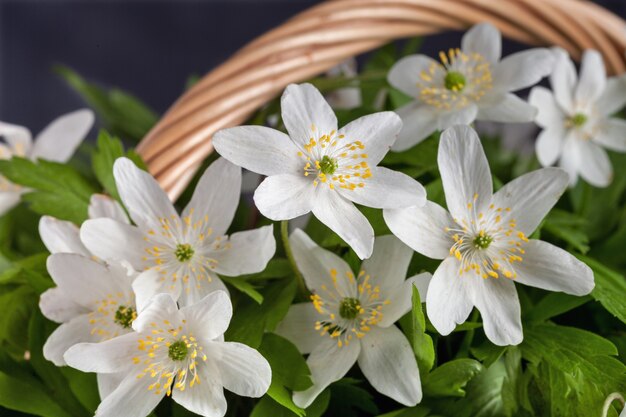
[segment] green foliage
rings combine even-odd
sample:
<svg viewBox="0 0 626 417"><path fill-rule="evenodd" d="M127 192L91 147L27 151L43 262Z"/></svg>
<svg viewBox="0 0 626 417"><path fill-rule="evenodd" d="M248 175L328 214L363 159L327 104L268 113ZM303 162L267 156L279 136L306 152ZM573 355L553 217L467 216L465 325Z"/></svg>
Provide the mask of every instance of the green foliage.
<svg viewBox="0 0 626 417"><path fill-rule="evenodd" d="M422 303L419 292L415 286L412 287L412 320L411 333L408 339L412 341L412 346L417 359L418 366L421 374L427 374L434 365L435 357L435 353L432 337L426 333L426 322L424 313L422 309Z"/></svg>
<svg viewBox="0 0 626 417"><path fill-rule="evenodd" d="M55 70L97 113L110 131L127 139L138 142L157 123L157 115L144 104L130 94L118 89L107 91L83 79L78 73L67 67L57 66Z"/></svg>
<svg viewBox="0 0 626 417"><path fill-rule="evenodd" d="M42 215L50 215L65 220L80 223L87 218L87 210L90 197L95 191L92 185L87 182L78 172L69 165L41 160L34 162L23 158L15 157L9 160L0 160L0 173L14 183L26 187L29 191L22 197L23 201L27 202L32 210Z"/></svg>
<svg viewBox="0 0 626 417"><path fill-rule="evenodd" d="M604 307L608 311L624 323L626 323L626 287L626 278L622 275L616 272L596 261L588 257L579 256L580 259L593 269L595 281L595 288L591 294L593 298L600 302Z"/></svg>
<svg viewBox="0 0 626 417"><path fill-rule="evenodd" d="M328 408L328 415L347 417L355 417L378 414L379 410L373 399L372 395L364 389L358 386L359 380L348 378L344 378L332 384L330 388L331 394L331 399Z"/></svg>
<svg viewBox="0 0 626 417"><path fill-rule="evenodd" d="M431 372L423 382L423 390L426 395L434 397L446 397L450 396L457 397L463 397L466 393L463 388L477 375L483 371L483 365L479 362L475 360L467 358L463 358L450 361L443 364Z"/></svg>

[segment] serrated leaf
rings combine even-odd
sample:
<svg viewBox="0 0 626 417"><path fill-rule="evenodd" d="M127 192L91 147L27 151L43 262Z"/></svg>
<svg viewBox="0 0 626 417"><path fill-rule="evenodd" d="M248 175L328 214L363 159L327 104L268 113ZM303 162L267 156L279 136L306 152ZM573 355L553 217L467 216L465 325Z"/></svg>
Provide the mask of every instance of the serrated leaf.
<svg viewBox="0 0 626 417"><path fill-rule="evenodd" d="M544 297L535 305L530 310L525 316L526 319L530 321L541 322L569 311L578 307L586 303L591 300L590 296L579 297L557 292L553 292L548 294Z"/></svg>
<svg viewBox="0 0 626 417"><path fill-rule="evenodd" d="M466 358L461 358L447 362L436 368L425 378L423 385L424 393L429 396L440 397L452 396L455 397L463 397L466 393L464 389L468 382L484 370L483 364L475 360Z"/></svg>
<svg viewBox="0 0 626 417"><path fill-rule="evenodd" d="M412 333L411 338L413 350L415 354L421 375L426 375L433 367L435 359L435 353L433 341L430 335L426 334L426 320L422 308L422 304L419 292L414 285L412 288Z"/></svg>
<svg viewBox="0 0 626 417"><path fill-rule="evenodd" d="M578 258L589 266L593 270L594 274L595 286L591 294L593 298L601 303L604 308L624 323L626 323L626 277L609 268L589 257L580 255Z"/></svg>

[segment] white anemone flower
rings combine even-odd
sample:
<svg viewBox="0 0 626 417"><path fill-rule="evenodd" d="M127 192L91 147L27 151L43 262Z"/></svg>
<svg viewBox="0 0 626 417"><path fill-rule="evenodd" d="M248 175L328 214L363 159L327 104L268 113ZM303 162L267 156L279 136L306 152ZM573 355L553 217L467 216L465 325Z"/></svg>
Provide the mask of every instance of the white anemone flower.
<svg viewBox="0 0 626 417"><path fill-rule="evenodd" d="M465 321L474 306L480 311L486 336L497 345L518 345L523 339L520 308L515 282L551 291L559 291L575 295L589 294L594 286L593 274L590 268L566 251L543 241L528 238L567 188L568 175L560 168L543 168L524 175L507 184L494 194L490 169L478 136L469 126L457 126L443 132L439 149L438 162L449 212L437 204L429 202L423 207L384 211L385 221L393 233L414 250L433 259L444 259L433 276L426 299L427 313L433 325L443 335L449 334L457 325Z"/></svg>
<svg viewBox="0 0 626 417"><path fill-rule="evenodd" d="M403 121L404 127L392 149L398 151L409 149L436 131L456 125L467 125L476 120L502 122L532 122L538 110L511 92L532 86L551 73L554 65L553 55L548 49L542 48L531 49L513 54L501 60L501 35L497 28L487 22L473 26L463 37L461 47L440 52L440 62L424 55L412 55L399 60L387 75L390 84L413 98L413 102L397 110Z"/></svg>
<svg viewBox="0 0 626 417"><path fill-rule="evenodd" d="M65 353L65 360L71 366L86 372L109 373L123 373L124 377L118 387L102 401L96 412L96 417L146 417L166 395L190 411L206 417L221 417L226 413L227 405L222 388L243 396L260 397L267 391L271 381L271 370L267 361L255 350L243 344L223 341L223 335L232 317L232 308L227 293L218 290L208 295L197 303L180 309L170 294L159 294L153 297L132 323L134 332L100 343L84 343L73 346Z"/></svg>
<svg viewBox="0 0 626 417"><path fill-rule="evenodd" d="M42 216L39 223L39 234L45 246L51 254L60 253L76 253L88 257L93 256L83 244L80 238L78 226L71 222L57 219L51 216ZM130 224L128 217L120 204L110 197L102 194L93 194L90 199L90 203L88 209L88 215L90 219L103 218L108 218L116 220L123 223Z"/></svg>
<svg viewBox="0 0 626 417"><path fill-rule="evenodd" d="M136 304L131 283L137 274L117 264L106 265L78 254L58 253L50 256L47 262L48 271L57 286L42 295L39 306L44 316L53 321L61 324L49 337L43 347L44 357L58 366L67 365L62 355L73 345L84 342L102 342L133 331L131 325L140 309ZM98 385L101 397L105 398L119 382L119 375L98 375Z"/></svg>
<svg viewBox="0 0 626 417"><path fill-rule="evenodd" d="M137 168L133 162L126 158L119 158L114 165L114 174L119 194L136 226L107 218L88 220L80 227L81 240L91 253L105 261L112 260L129 262L135 270L143 271L133 284L138 298L147 297L160 292L168 292L183 305L193 304L212 291L226 288L217 275L234 276L259 272L263 270L275 252L275 242L272 225L227 236L226 232L234 216L239 200L241 185L241 169L222 158L214 162L203 174L188 205L180 217L166 194L150 174Z"/></svg>
<svg viewBox="0 0 626 417"><path fill-rule="evenodd" d="M356 276L343 259L332 253L319 247L302 231L298 229L292 233L290 240L297 265L304 277L307 286L312 293L311 302L292 305L288 313L277 329L277 333L291 340L303 354L309 354L307 361L314 385L307 390L293 393L293 402L305 409L331 383L340 379L358 362L361 371L376 390L407 406L413 406L421 401L422 393L419 373L413 350L407 339L394 323L412 308L412 286L416 286L423 300L426 296L431 274L424 273L405 279L412 253L411 249L391 235L376 238L372 257L362 263L360 271Z"/></svg>
<svg viewBox="0 0 626 417"><path fill-rule="evenodd" d="M586 181L594 186L605 187L611 182L613 174L611 162L604 148L620 152L626 152L626 120L609 117L626 105L626 77L622 76L607 79L604 65L601 54L594 50L587 50L583 55L579 78L573 63L566 51L559 48L554 50L557 59L555 68L550 80L553 91L537 86L531 91L529 101L539 109L535 122L544 129L538 137L536 144L537 157L543 166L550 166L558 161L558 165L569 173L571 186L575 184L579 175Z"/></svg>
<svg viewBox="0 0 626 417"><path fill-rule="evenodd" d="M425 204L425 189L408 175L377 166L396 139L402 124L397 115L392 112L381 112L359 118L339 130L334 112L317 89L309 84L287 86L281 100L282 117L289 135L276 130L260 126L243 126L226 129L216 133L213 139L215 149L228 160L251 171L268 176L257 189L254 196L255 204L263 215L273 220L288 220L311 212L350 245L361 259L367 258L372 254L374 231L366 218L352 203L375 208L397 208Z"/></svg>
<svg viewBox="0 0 626 417"><path fill-rule="evenodd" d="M0 122L0 138L4 139L4 143L0 143L0 159L10 159L15 156L33 160L40 159L63 163L70 159L78 146L89 132L94 121L94 114L89 109L82 109L62 116L54 120L38 135L33 142L31 133L26 127ZM28 190L0 176L0 215L4 214L19 203L22 194Z"/></svg>

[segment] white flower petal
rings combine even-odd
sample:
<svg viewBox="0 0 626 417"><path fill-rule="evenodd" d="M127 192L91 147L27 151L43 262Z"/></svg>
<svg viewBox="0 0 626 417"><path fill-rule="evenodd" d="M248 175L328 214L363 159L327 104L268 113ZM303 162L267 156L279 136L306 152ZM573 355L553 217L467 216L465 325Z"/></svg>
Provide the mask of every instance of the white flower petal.
<svg viewBox="0 0 626 417"><path fill-rule="evenodd" d="M594 142L608 149L620 152L626 152L626 120L614 118L610 118L603 121L598 132L593 139Z"/></svg>
<svg viewBox="0 0 626 417"><path fill-rule="evenodd" d="M307 288L315 293L324 293L323 287L332 288L336 288L339 294L348 297L354 297L356 291L354 283L349 280L348 275L353 273L347 263L341 258L333 253L322 248L312 241L308 235L300 229L296 229L290 235L289 240L296 263L305 280ZM332 270L336 271L336 280L333 280L331 273Z"/></svg>
<svg viewBox="0 0 626 417"><path fill-rule="evenodd" d="M219 370L222 385L227 389L237 395L258 398L265 394L270 385L272 372L269 364L265 358L257 351L241 343L229 342L213 342L205 344L207 355L214 361Z"/></svg>
<svg viewBox="0 0 626 417"><path fill-rule="evenodd" d="M594 287L594 278L593 271L585 264L566 251L551 244L537 240L531 240L523 247L525 251L522 262L515 264L515 271L517 275L516 281L523 284L551 291L558 291L579 296L589 294Z"/></svg>
<svg viewBox="0 0 626 417"><path fill-rule="evenodd" d="M184 315L180 312L176 303L170 294L162 293L154 296L149 300L147 304L139 313L137 317L132 323L132 327L136 332L143 333L143 332L150 333L153 328L150 323L162 323L166 321L170 322L172 327L177 327L184 321Z"/></svg>
<svg viewBox="0 0 626 417"><path fill-rule="evenodd" d="M18 156L25 157L29 155L32 148L32 141L31 132L26 128L22 126L1 122L0 123L0 136L2 136L10 148L11 153Z"/></svg>
<svg viewBox="0 0 626 417"><path fill-rule="evenodd" d="M457 324L465 323L473 307L467 287L472 284L470 280L474 277L469 275L463 276L459 275L460 264L455 258L450 257L445 259L435 272L429 286L426 296L426 302L427 314L431 322L438 332L444 336L450 334L455 328Z"/></svg>
<svg viewBox="0 0 626 417"><path fill-rule="evenodd" d="M5 214L20 203L21 197L21 192L15 192L7 191L1 192L0 190L0 216Z"/></svg>
<svg viewBox="0 0 626 417"><path fill-rule="evenodd" d="M566 134L564 130L556 124L555 126L549 127L542 131L537 138L535 145L537 157L542 166L546 167L554 164L562 153Z"/></svg>
<svg viewBox="0 0 626 417"><path fill-rule="evenodd" d="M81 242L79 234L79 228L71 222L59 220L50 216L42 216L39 223L39 234L44 244L50 253L75 253L89 257L91 255L85 246Z"/></svg>
<svg viewBox="0 0 626 417"><path fill-rule="evenodd" d="M437 118L438 116L436 110L429 105L412 102L394 111L400 116L403 123L402 129L396 141L392 146L392 150L396 152L407 150L421 142L437 130L438 126Z"/></svg>
<svg viewBox="0 0 626 417"><path fill-rule="evenodd" d="M338 136L345 135L344 142L361 141L365 148L363 152L368 155L367 161L370 166L375 166L382 160L396 140L402 128L402 121L396 113L389 111L376 113L361 117L349 123L338 131Z"/></svg>
<svg viewBox="0 0 626 417"><path fill-rule="evenodd" d="M190 327L193 328L193 334L198 338L210 340L216 339L224 334L229 324L232 317L232 305L227 293L220 291L216 291L209 294L196 304L191 305L181 308L180 312L184 317Z"/></svg>
<svg viewBox="0 0 626 417"><path fill-rule="evenodd" d="M210 272L208 273L209 279L207 280L206 276L194 278L189 278L195 280L188 284L182 285L178 301L179 306L187 306L192 305L202 300L206 295L216 291L222 291L229 294L228 289L222 281L216 274Z"/></svg>
<svg viewBox="0 0 626 417"><path fill-rule="evenodd" d="M552 48L555 60L554 69L550 77L550 82L557 103L567 112L574 110L574 89L578 81L575 67L567 52L560 48Z"/></svg>
<svg viewBox="0 0 626 417"><path fill-rule="evenodd" d="M451 110L438 113L437 124L438 130L444 130L457 125L469 125L475 121L478 114L478 108L474 102L459 110Z"/></svg>
<svg viewBox="0 0 626 417"><path fill-rule="evenodd" d="M40 295L39 307L43 315L50 320L59 323L66 322L77 316L88 313L90 310L75 302L69 297L58 287L54 287L47 290Z"/></svg>
<svg viewBox="0 0 626 417"><path fill-rule="evenodd" d="M130 160L126 158L118 158L114 164L114 174L119 194L133 221L141 228L145 230L154 229L160 230L161 226L160 219L166 219L170 222L179 218L175 210L167 195L160 187L154 178L148 173L140 169Z"/></svg>
<svg viewBox="0 0 626 417"><path fill-rule="evenodd" d="M382 298L386 298L391 294L396 292L404 283L411 258L413 254L412 250L393 235L377 236L374 242L374 249L371 257L363 261L361 266L361 270L371 277L369 282L379 286Z"/></svg>
<svg viewBox="0 0 626 417"><path fill-rule="evenodd" d="M83 223L80 230L80 239L90 252L102 259L107 260L127 261L133 266L135 270L143 270L144 263L143 259L146 255L145 249L146 245L143 234L137 227L114 220L106 218L100 218L98 219L88 220Z"/></svg>
<svg viewBox="0 0 626 417"><path fill-rule="evenodd" d="M412 207L403 209L389 210L384 210L383 214L386 224L395 235L414 250L424 255L434 259L443 259L449 256L449 252L454 242L446 231L447 227L455 227L455 222L447 211L437 204L427 201L423 207Z"/></svg>
<svg viewBox="0 0 626 417"><path fill-rule="evenodd" d="M429 286L432 276L429 272L424 272L408 279L400 286L396 288L396 292L387 297L390 303L383 308L383 317L377 325L381 327L388 327L400 319L404 315L412 309L412 289L414 285L417 288L420 295L420 301L425 302L427 295Z"/></svg>
<svg viewBox="0 0 626 417"><path fill-rule="evenodd" d="M137 379L134 373L130 373L124 378L116 389L102 400L96 411L96 417L146 417L156 407L165 395L165 390L160 394L156 394L154 390L149 390L148 386L153 383L152 378L145 378Z"/></svg>
<svg viewBox="0 0 626 417"><path fill-rule="evenodd" d="M411 55L402 58L395 63L387 75L388 82L394 87L406 94L414 98L419 97L421 91L417 84L420 80L420 76L423 71L428 71L431 66L439 67L441 64L433 59L425 55Z"/></svg>
<svg viewBox="0 0 626 417"><path fill-rule="evenodd" d="M359 367L367 379L377 391L408 407L413 407L422 400L422 393L419 370L412 348L404 334L395 326L384 328L374 326L361 341L362 347L358 359Z"/></svg>
<svg viewBox="0 0 626 417"><path fill-rule="evenodd" d="M222 386L218 379L218 372L214 365L210 366L206 362L198 367L199 376L201 383L196 384L192 387L188 387L183 391L176 389L173 390L172 395L174 401L193 413L206 417L223 417L227 409L227 405Z"/></svg>
<svg viewBox="0 0 626 417"><path fill-rule="evenodd" d="M107 299L109 294L114 294L120 292L125 293L130 290L131 278L124 276L118 276L119 271L111 269L96 261L77 254L59 253L47 257L47 269L54 281L67 297L83 307L93 310L95 301Z"/></svg>
<svg viewBox="0 0 626 417"><path fill-rule="evenodd" d="M581 154L579 172L582 178L590 184L597 187L605 187L609 185L613 178L613 171L611 162L605 150L593 142L588 140L582 140L579 144L579 151Z"/></svg>
<svg viewBox="0 0 626 417"><path fill-rule="evenodd" d="M241 192L242 178L242 169L223 158L219 158L207 168L197 184L192 197L180 217L185 221L188 217L191 224L204 220L203 227L210 227L215 235L219 236L225 234L233 219L238 205Z"/></svg>
<svg viewBox="0 0 626 417"><path fill-rule="evenodd" d="M563 146L563 152L559 161L559 167L563 169L568 173L570 180L570 185L571 187L575 185L577 181L582 159L583 159L580 145L581 143L580 139L576 137L576 133L571 131L566 136L565 142Z"/></svg>
<svg viewBox="0 0 626 417"><path fill-rule="evenodd" d="M502 99L496 101L488 107L479 107L477 118L478 120L499 122L508 123L521 123L530 122L534 120L537 113L537 109L526 101L511 93L506 93Z"/></svg>
<svg viewBox="0 0 626 417"><path fill-rule="evenodd" d="M475 25L465 33L462 39L462 51L466 53L477 53L483 56L488 61L493 64L497 63L501 59L502 45L501 34L496 27L489 23L482 23Z"/></svg>
<svg viewBox="0 0 626 417"><path fill-rule="evenodd" d="M580 71L578 84L575 93L575 99L579 102L593 102L601 96L606 87L606 71L602 56L597 50L586 50L583 54Z"/></svg>
<svg viewBox="0 0 626 417"><path fill-rule="evenodd" d="M361 344L357 341L338 347L337 342L329 337L326 337L309 356L307 360L307 364L311 372L311 378L314 384L313 386L304 391L293 392L293 400L296 405L302 408L308 407L315 399L327 386L343 377L355 363L359 355L361 348Z"/></svg>
<svg viewBox="0 0 626 417"><path fill-rule="evenodd" d="M606 86L602 94L595 103L595 107L598 112L603 115L608 116L612 115L623 108L626 104L626 76L622 75L617 77L612 77L607 80Z"/></svg>
<svg viewBox="0 0 626 417"><path fill-rule="evenodd" d="M114 199L104 194L93 194L90 199L90 203L88 209L89 219L104 218L110 218L126 224L130 224L128 217L122 206Z"/></svg>
<svg viewBox="0 0 626 417"><path fill-rule="evenodd" d="M97 375L97 382L99 395L101 400L105 398L115 390L119 386L126 376L126 373L121 373L107 374L101 373Z"/></svg>
<svg viewBox="0 0 626 417"><path fill-rule="evenodd" d="M240 126L221 130L213 136L213 144L216 150L220 155L233 163L253 172L268 176L288 173L296 174L302 171L304 163L298 155L299 149L287 135L277 130L262 126Z"/></svg>
<svg viewBox="0 0 626 417"><path fill-rule="evenodd" d="M337 119L333 111L317 88L310 84L290 84L285 90L281 99L281 108L283 121L292 140L301 147L309 141L311 137L317 138L322 135L329 134L334 130L337 131Z"/></svg>
<svg viewBox="0 0 626 417"><path fill-rule="evenodd" d="M261 213L266 217L272 220L288 220L306 214L311 211L315 198L315 188L311 180L301 175L282 174L268 177L264 180L255 191L254 198L254 202Z"/></svg>
<svg viewBox="0 0 626 417"><path fill-rule="evenodd" d="M325 336L320 336L319 331L315 330L315 325L321 316L317 312L311 302L305 302L291 305L285 318L280 322L275 331L275 333L291 341L298 349L302 354L310 354Z"/></svg>
<svg viewBox="0 0 626 417"><path fill-rule="evenodd" d="M137 310L137 312L140 312L146 307L154 295L161 293L168 293L176 300L180 297L182 289L180 280L173 282L167 278L163 281L163 275L157 270L153 268L145 271L138 275L136 279L132 282L132 287L135 294L135 299Z"/></svg>
<svg viewBox="0 0 626 417"><path fill-rule="evenodd" d="M414 179L403 173L382 167L372 167L371 172L372 176L362 181L365 186L352 189L337 188L337 191L345 198L363 206L376 208L389 209L402 208L414 206L423 206L426 201L426 192L423 186Z"/></svg>
<svg viewBox="0 0 626 417"><path fill-rule="evenodd" d="M549 49L543 48L534 48L509 55L497 64L493 72L493 86L494 90L511 92L532 86L548 75L553 71L555 62L554 55Z"/></svg>
<svg viewBox="0 0 626 417"><path fill-rule="evenodd" d="M559 106L553 93L544 87L539 86L534 88L530 91L529 98L529 103L537 108L538 112L535 121L539 126L546 128L555 128L564 126L565 118L565 114Z"/></svg>
<svg viewBox="0 0 626 417"><path fill-rule="evenodd" d="M95 341L91 332L93 327L90 323L90 318L87 314L83 314L74 318L66 323L59 326L48 338L43 347L43 354L46 359L52 362L57 366L62 366L66 365L63 355L69 348L78 343Z"/></svg>
<svg viewBox="0 0 626 417"><path fill-rule="evenodd" d="M273 233L273 226L269 225L257 229L244 231L235 233L229 237L227 241L222 241L220 245L224 248L216 251L212 250L208 255L218 262L214 269L216 273L228 276L237 276L245 274L251 274L263 271L274 254L276 248L276 244Z"/></svg>
<svg viewBox="0 0 626 417"><path fill-rule="evenodd" d="M356 253L360 259L365 259L372 255L374 236L374 232L366 217L350 202L337 193L330 190L328 191L319 193L312 211L315 216L324 224L332 230L348 244Z"/></svg>
<svg viewBox="0 0 626 417"><path fill-rule="evenodd" d="M484 330L487 337L491 342L499 346L514 345L521 343L523 336L520 304L513 281L505 278L495 279L484 279L472 274L461 279L468 279L466 286L470 291L473 303L481 314Z"/></svg>
<svg viewBox="0 0 626 417"><path fill-rule="evenodd" d="M84 372L113 373L127 371L133 364L132 358L137 354L139 335L133 332L98 343L83 343L75 344L65 352L64 357L66 363L70 366ZM132 379L136 379L135 374Z"/></svg>
<svg viewBox="0 0 626 417"><path fill-rule="evenodd" d="M504 186L495 194L492 201L496 208L502 208L502 224L507 224L512 221L516 223L515 229L529 235L534 231L567 188L568 178L566 172L558 168L544 168L522 175Z"/></svg>
<svg viewBox="0 0 626 417"><path fill-rule="evenodd" d="M94 115L92 111L87 109L82 109L62 116L56 119L47 126L35 139L33 148L30 156L33 160L38 158L62 163L68 161L74 153L76 149L91 129L94 121Z"/></svg>
<svg viewBox="0 0 626 417"><path fill-rule="evenodd" d="M491 174L487 160L478 136L474 130L467 126L456 126L442 132L438 155L438 163L448 208L454 218L463 219L467 218L468 207L473 207L478 212L484 211L491 200L493 188Z"/></svg>

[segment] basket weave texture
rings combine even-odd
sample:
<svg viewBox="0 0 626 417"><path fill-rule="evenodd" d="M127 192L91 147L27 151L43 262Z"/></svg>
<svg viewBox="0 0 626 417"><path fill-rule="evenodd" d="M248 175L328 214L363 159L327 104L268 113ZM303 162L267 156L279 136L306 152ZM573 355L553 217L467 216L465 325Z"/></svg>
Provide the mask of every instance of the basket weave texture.
<svg viewBox="0 0 626 417"><path fill-rule="evenodd" d="M576 59L580 58L582 50L593 48L603 53L608 73L619 74L626 70L626 21L593 3L581 0L335 0L325 2L311 8L251 42L218 67L203 77L196 85L181 96L142 141L138 148L150 171L173 200L183 191L203 160L213 151L211 137L217 130L241 124L263 105L276 96L290 83L303 81L324 72L348 58L376 48L395 39L465 29L478 22L490 22L499 28L505 37L530 45L557 45L563 47Z"/></svg>

